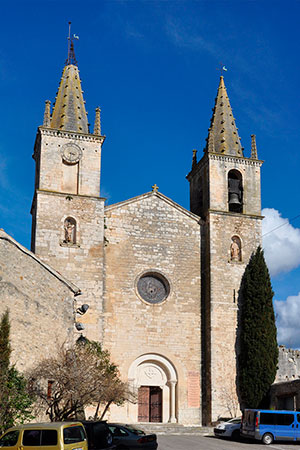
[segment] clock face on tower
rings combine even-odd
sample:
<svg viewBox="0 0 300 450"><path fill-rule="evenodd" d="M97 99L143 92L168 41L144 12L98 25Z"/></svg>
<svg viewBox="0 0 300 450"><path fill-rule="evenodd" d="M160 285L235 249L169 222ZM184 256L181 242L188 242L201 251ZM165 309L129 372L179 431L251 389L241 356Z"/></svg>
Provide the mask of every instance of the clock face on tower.
<svg viewBox="0 0 300 450"><path fill-rule="evenodd" d="M82 151L80 147L76 144L70 142L70 143L63 145L61 152L62 157L64 161L70 164L74 164L78 162L81 159L82 155Z"/></svg>

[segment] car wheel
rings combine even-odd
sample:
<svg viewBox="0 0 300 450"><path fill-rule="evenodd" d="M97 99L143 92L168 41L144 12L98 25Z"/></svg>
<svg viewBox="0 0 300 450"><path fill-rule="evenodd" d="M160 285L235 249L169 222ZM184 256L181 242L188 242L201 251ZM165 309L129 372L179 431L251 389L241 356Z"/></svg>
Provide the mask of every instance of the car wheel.
<svg viewBox="0 0 300 450"><path fill-rule="evenodd" d="M238 430L234 430L231 437L233 438L231 439L238 440L240 437L240 431Z"/></svg>
<svg viewBox="0 0 300 450"><path fill-rule="evenodd" d="M270 433L265 433L262 438L262 440L263 444L268 445L272 444L274 440L273 435Z"/></svg>

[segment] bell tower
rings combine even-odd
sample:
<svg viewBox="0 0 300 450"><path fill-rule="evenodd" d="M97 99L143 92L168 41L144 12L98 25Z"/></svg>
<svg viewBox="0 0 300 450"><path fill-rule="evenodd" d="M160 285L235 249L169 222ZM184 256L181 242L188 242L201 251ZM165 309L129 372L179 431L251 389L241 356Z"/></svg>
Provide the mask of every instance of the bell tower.
<svg viewBox="0 0 300 450"><path fill-rule="evenodd" d="M61 273L69 280L73 282L84 292L79 301L92 307L79 322L85 322L86 334L90 339L101 340L102 334L101 324L99 318L102 312L103 270L104 201L100 196L100 180L101 150L105 137L101 135L100 116L100 108L96 109L94 132L90 132L80 78L74 51L73 39L69 35L68 58L64 67L52 113L50 101L46 101L43 125L38 128L33 155L35 162L35 188L31 211L32 217L32 235L31 248L39 257Z"/></svg>
<svg viewBox="0 0 300 450"><path fill-rule="evenodd" d="M202 218L201 244L202 322L202 361L203 423L208 424L217 420L220 415L228 415L229 409L238 406L236 391L236 343L239 289L244 270L252 253L261 242L261 225L260 170L263 161L258 160L255 138L252 134L251 154L250 158L245 157L243 151L224 82L223 76L221 76L203 158L198 163L196 151L193 152L192 170L187 177L190 184L190 210Z"/></svg>

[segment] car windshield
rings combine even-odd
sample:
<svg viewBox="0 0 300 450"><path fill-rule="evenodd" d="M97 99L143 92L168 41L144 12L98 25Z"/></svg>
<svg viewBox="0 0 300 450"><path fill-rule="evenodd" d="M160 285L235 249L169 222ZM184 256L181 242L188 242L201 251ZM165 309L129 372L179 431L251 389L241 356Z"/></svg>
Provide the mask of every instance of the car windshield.
<svg viewBox="0 0 300 450"><path fill-rule="evenodd" d="M7 432L5 435L4 434L0 440L0 447L7 447L14 446L17 444L19 433L19 431L15 430L13 431Z"/></svg>
<svg viewBox="0 0 300 450"><path fill-rule="evenodd" d="M229 420L228 423L238 424L241 423L241 418L236 418Z"/></svg>
<svg viewBox="0 0 300 450"><path fill-rule="evenodd" d="M131 426L127 426L126 424L126 427L123 427L132 433L138 435L143 435L145 434L144 431L137 429Z"/></svg>

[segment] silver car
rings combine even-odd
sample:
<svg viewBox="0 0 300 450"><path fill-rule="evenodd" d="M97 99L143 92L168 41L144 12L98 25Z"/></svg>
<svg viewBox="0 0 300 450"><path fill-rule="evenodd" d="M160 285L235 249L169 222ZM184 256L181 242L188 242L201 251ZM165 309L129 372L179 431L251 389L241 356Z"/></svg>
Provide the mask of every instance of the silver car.
<svg viewBox="0 0 300 450"><path fill-rule="evenodd" d="M237 439L240 437L241 417L237 418L234 418L226 422L222 422L219 424L214 428L214 432L215 436L220 437L228 437L233 439Z"/></svg>

